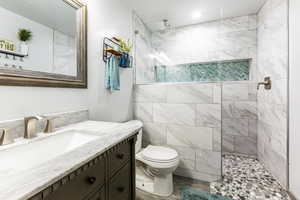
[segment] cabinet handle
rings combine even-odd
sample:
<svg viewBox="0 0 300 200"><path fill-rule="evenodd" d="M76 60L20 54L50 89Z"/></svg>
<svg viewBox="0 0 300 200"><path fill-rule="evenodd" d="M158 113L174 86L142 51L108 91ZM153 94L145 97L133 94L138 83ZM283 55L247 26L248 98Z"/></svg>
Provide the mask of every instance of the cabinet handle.
<svg viewBox="0 0 300 200"><path fill-rule="evenodd" d="M89 177L88 179L88 183L93 184L96 182L96 177Z"/></svg>
<svg viewBox="0 0 300 200"><path fill-rule="evenodd" d="M121 153L119 154L117 154L117 158L119 159L123 159L125 155Z"/></svg>
<svg viewBox="0 0 300 200"><path fill-rule="evenodd" d="M117 191L121 193L124 192L125 188L123 187L119 187L118 186Z"/></svg>

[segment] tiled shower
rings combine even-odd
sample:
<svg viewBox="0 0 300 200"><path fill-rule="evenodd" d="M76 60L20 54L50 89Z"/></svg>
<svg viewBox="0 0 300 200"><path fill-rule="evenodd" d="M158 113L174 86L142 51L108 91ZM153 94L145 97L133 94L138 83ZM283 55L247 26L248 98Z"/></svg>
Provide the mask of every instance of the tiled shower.
<svg viewBox="0 0 300 200"><path fill-rule="evenodd" d="M151 32L136 14L133 18L136 32L135 43L135 65L134 112L135 118L144 122L144 144L162 145L169 146L177 150L180 156L180 164L176 174L206 181L214 181L220 179L222 174L222 154L228 153L241 154L257 158L278 180L285 188L287 184L287 92L288 44L287 31L287 0L268 0L257 14L213 21L162 31ZM267 76L271 77L273 84L271 90L257 89L257 83L262 81Z"/></svg>

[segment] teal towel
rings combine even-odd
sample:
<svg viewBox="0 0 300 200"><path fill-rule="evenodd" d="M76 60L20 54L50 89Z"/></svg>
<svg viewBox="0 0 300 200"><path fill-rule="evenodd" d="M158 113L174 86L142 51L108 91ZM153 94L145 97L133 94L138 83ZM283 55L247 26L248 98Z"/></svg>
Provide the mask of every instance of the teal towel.
<svg viewBox="0 0 300 200"><path fill-rule="evenodd" d="M112 56L107 60L106 64L105 75L105 86L106 88L112 90L110 91L116 90L120 90L120 84L119 67L119 60L116 56Z"/></svg>

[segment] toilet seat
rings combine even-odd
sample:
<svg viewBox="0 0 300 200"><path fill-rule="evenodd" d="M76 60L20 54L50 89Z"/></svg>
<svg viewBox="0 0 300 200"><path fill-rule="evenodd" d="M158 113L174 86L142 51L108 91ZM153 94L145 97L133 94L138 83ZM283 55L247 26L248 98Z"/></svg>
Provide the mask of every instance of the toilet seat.
<svg viewBox="0 0 300 200"><path fill-rule="evenodd" d="M147 161L158 163L173 163L173 162L178 160L178 153L174 150L170 148L166 147L149 145L149 146L145 148L142 152L142 158Z"/></svg>

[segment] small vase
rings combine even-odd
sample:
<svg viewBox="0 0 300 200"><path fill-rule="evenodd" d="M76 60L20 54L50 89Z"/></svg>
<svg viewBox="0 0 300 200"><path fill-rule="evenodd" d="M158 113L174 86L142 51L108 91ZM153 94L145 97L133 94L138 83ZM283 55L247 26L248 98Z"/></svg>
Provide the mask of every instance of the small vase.
<svg viewBox="0 0 300 200"><path fill-rule="evenodd" d="M20 53L24 55L28 55L28 49L29 51L28 44L25 42L21 42L20 45Z"/></svg>

